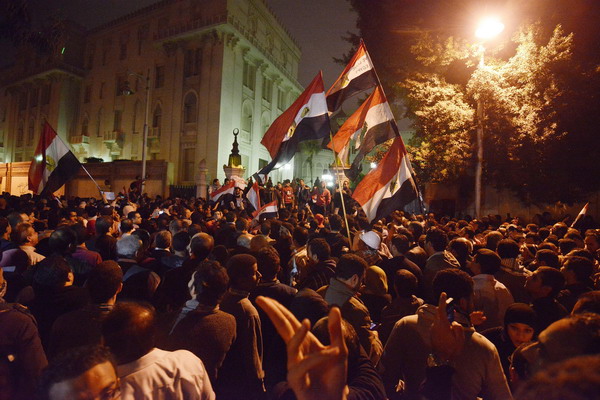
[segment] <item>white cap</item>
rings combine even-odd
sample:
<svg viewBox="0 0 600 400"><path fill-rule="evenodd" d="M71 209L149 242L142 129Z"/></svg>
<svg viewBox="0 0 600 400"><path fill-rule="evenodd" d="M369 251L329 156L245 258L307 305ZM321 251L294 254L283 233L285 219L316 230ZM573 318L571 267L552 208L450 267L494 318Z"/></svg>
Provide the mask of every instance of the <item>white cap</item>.
<svg viewBox="0 0 600 400"><path fill-rule="evenodd" d="M379 250L380 247L381 239L379 235L373 231L368 231L368 232L361 233L360 238L366 245L375 250Z"/></svg>

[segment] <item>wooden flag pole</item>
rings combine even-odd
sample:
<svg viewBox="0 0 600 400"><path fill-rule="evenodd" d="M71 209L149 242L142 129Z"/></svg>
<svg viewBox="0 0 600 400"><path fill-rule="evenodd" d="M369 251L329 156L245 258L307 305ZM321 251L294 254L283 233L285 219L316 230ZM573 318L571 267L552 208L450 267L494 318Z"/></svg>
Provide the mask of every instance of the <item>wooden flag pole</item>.
<svg viewBox="0 0 600 400"><path fill-rule="evenodd" d="M338 183L338 187L340 194L340 198L343 212L344 216L344 220L349 241L350 245L352 245L352 239L350 233L347 217L344 198L343 195L343 187L341 179L341 176L339 172L339 164L338 162L339 158L337 153L332 149L334 156L334 161ZM330 141L334 140L330 131Z"/></svg>

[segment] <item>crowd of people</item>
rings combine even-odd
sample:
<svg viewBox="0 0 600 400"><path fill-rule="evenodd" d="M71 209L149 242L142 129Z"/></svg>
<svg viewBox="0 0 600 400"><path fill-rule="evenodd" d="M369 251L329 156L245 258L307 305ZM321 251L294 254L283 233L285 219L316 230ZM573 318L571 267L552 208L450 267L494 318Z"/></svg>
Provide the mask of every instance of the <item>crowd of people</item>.
<svg viewBox="0 0 600 400"><path fill-rule="evenodd" d="M0 399L367 399L600 399L600 231L589 216L573 227L547 213L529 221L489 215L480 219L408 214L398 210L382 220L368 221L357 205L348 201L345 215L339 206L340 192L318 184L312 189L299 180L261 189L262 202L279 201L278 218L256 219L241 190L214 203L205 199L157 198L121 193L112 203L91 198L48 199L32 196L0 195ZM351 191L344 185L341 195L350 197ZM210 190L219 190L218 180Z"/></svg>

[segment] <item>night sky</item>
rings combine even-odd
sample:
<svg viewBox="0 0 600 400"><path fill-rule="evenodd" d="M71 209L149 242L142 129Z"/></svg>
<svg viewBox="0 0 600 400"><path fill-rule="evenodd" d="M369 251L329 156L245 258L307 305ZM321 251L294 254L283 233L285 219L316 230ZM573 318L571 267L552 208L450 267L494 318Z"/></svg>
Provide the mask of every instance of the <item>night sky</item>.
<svg viewBox="0 0 600 400"><path fill-rule="evenodd" d="M341 57L349 48L349 44L341 39L348 31L355 31L356 14L351 11L349 3L345 0L266 0L282 23L301 46L302 54L298 78L300 83L305 87L319 70L323 70L326 90L333 82L344 67L333 62L333 57ZM156 2L156 0L29 0L32 13L37 18L42 18L49 15L56 15L71 19L88 28L92 28L138 9Z"/></svg>

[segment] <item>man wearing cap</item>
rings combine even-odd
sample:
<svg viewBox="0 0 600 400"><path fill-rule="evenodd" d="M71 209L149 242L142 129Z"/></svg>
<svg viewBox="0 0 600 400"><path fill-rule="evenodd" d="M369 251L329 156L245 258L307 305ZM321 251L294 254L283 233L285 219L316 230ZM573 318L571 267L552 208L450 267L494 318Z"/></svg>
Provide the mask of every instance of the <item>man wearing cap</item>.
<svg viewBox="0 0 600 400"><path fill-rule="evenodd" d="M367 263L367 265L376 265L383 260L379 252L381 242L381 238L376 232L372 231L367 231L360 234L360 239L358 243L358 250L356 254L363 258Z"/></svg>

